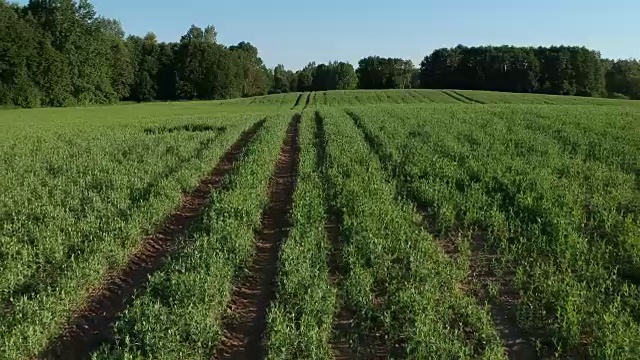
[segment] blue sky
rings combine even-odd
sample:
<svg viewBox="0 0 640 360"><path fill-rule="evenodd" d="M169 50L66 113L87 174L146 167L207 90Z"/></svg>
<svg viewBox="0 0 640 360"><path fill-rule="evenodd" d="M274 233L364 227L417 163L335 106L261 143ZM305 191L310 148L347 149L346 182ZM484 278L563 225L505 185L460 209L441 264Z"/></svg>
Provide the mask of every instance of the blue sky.
<svg viewBox="0 0 640 360"><path fill-rule="evenodd" d="M127 33L142 35L152 30L161 41L178 41L192 23L202 27L211 24L218 28L218 42L229 45L245 40L257 46L266 64L271 67L282 62L287 68L298 69L310 61L323 62L334 60L348 61L355 65L360 58L370 55L391 56L411 59L416 64L435 48L463 45L547 45L556 44L583 45L601 51L604 57L617 58L640 57L640 22L637 17L640 12L640 0L599 1L593 0L539 0L531 1L509 0L408 0L402 1L354 0L282 1L242 0L213 1L209 0L92 0L99 15L119 19Z"/></svg>

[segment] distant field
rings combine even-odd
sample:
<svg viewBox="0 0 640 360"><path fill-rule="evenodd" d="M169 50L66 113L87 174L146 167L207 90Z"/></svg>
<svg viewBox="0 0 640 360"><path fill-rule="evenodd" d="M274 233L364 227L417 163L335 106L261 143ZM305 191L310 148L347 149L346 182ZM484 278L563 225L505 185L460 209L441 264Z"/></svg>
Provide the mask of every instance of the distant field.
<svg viewBox="0 0 640 360"><path fill-rule="evenodd" d="M195 359L251 356L278 359L386 358L437 359L530 359L543 358L640 359L640 102L576 97L449 90L356 90L296 93L210 102L161 103L61 109L7 110L0 111L0 293L0 358Z"/></svg>
<svg viewBox="0 0 640 360"><path fill-rule="evenodd" d="M304 107L304 105L330 105L334 106L353 105L399 104L438 103L493 104L523 104L556 105L588 105L640 107L640 101L570 96L535 94L509 93L482 91L456 90L441 90L409 89L407 90L355 90L295 93L282 94L231 100L226 101L240 105L277 105L281 107Z"/></svg>

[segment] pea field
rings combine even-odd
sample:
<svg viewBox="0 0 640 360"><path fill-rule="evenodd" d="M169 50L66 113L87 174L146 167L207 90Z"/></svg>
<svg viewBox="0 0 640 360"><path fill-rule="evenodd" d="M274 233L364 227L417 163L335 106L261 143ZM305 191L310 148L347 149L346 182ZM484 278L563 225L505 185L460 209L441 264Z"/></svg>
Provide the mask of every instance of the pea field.
<svg viewBox="0 0 640 360"><path fill-rule="evenodd" d="M373 91L365 90L293 93L220 101L131 104L102 107L0 111L0 351L0 359L636 359L640 358L640 102L548 95L416 89Z"/></svg>

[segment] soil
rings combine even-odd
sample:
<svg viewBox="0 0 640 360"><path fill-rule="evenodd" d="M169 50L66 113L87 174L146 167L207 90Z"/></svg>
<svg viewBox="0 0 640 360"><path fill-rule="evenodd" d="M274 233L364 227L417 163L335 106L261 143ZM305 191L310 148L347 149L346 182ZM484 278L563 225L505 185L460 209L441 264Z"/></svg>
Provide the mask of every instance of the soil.
<svg viewBox="0 0 640 360"><path fill-rule="evenodd" d="M516 307L519 299L519 295L515 286L515 273L507 273L497 276L491 267L494 260L498 255L485 251L486 235L480 232L475 232L472 237L471 252L467 281L473 294L480 304L488 304L491 318L504 346L509 360L533 360L538 358L536 349L517 323ZM489 293L490 284L496 285L499 289L497 297L493 298Z"/></svg>

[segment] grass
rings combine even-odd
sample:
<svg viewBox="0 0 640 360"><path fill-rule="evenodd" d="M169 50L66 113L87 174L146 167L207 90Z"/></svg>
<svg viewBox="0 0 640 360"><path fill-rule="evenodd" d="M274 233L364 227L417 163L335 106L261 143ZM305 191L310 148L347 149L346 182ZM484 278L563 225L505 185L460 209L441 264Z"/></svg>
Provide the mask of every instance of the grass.
<svg viewBox="0 0 640 360"><path fill-rule="evenodd" d="M268 358L333 358L335 341L343 336L336 324L340 308L349 310L357 333L350 344L357 352L380 351L393 358L506 358L506 353L485 304L464 288L471 268L469 240L458 242L458 257L449 258L440 244L454 233L483 232L485 250L496 257L492 265L498 279L487 290L492 301L502 301L502 291L517 293L517 323L543 356L606 359L636 359L640 354L640 107L636 101L475 91L406 89L291 93L222 101L139 104L63 109L8 109L0 112L0 243L0 358L25 359L39 354L110 271L123 266L140 241L178 206L182 194L191 190L246 128L261 118L268 119L221 189L214 192L202 216L184 237L179 248L151 278L115 324L114 341L102 345L93 358L211 358L217 349L232 288L242 279L254 254L254 233L267 200L266 188L292 113L301 111L299 171L291 216L293 226L279 253L275 301L269 306L265 344ZM325 227L330 212L338 212L341 245L335 255ZM341 270L331 269L334 254Z"/></svg>

